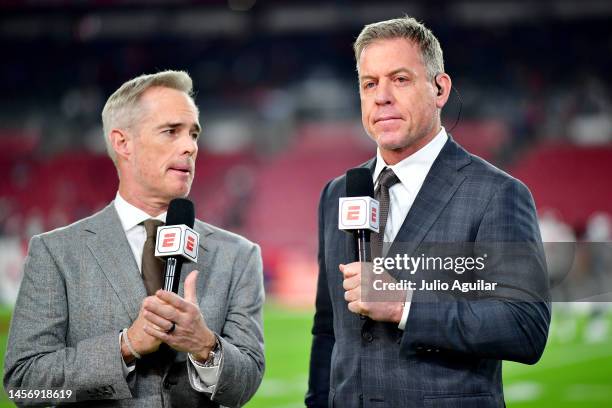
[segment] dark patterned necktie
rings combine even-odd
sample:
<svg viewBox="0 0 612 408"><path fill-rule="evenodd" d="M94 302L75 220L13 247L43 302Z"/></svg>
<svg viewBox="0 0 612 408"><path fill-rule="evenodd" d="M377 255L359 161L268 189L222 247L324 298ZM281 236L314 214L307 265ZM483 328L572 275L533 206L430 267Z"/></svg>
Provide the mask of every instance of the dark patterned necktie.
<svg viewBox="0 0 612 408"><path fill-rule="evenodd" d="M149 219L143 222L146 232L146 240L143 248L142 259L142 276L147 293L149 296L154 294L158 289L162 288L163 282L163 261L155 256L155 245L157 228L164 224L161 221L153 219Z"/></svg>
<svg viewBox="0 0 612 408"><path fill-rule="evenodd" d="M378 185L375 191L375 198L379 203L379 233L371 233L371 246L372 258L378 257L382 257L382 252L384 240L384 236L389 210L390 201L389 190L393 185L400 182L399 178L398 178L391 168L385 167L378 177Z"/></svg>

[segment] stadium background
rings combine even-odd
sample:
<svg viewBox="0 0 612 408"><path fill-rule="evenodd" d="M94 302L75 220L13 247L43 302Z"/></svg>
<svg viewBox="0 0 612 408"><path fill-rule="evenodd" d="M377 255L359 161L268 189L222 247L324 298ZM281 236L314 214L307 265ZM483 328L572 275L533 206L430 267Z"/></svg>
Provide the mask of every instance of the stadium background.
<svg viewBox="0 0 612 408"><path fill-rule="evenodd" d="M263 247L268 301L265 316L267 368L263 384L249 407L300 407L306 386L316 271L316 210L319 192L327 180L370 158L375 148L361 129L352 42L364 24L409 13L425 22L441 40L447 69L461 97L454 93L443 116L448 131L469 150L503 168L526 183L534 195L549 241L610 241L612 226L612 96L608 77L612 69L612 3L605 1L404 1L154 0L1 0L0 5L0 273L0 350L4 352L7 332L27 244L31 235L69 223L94 212L114 197L117 182L113 166L105 155L99 114L108 95L129 77L165 69L185 69L193 76L204 130L192 196L199 218L243 234ZM549 343L542 361L533 367L504 363L505 395L509 407L605 407L612 401L612 314L604 303L556 303ZM0 406L12 406L2 391Z"/></svg>

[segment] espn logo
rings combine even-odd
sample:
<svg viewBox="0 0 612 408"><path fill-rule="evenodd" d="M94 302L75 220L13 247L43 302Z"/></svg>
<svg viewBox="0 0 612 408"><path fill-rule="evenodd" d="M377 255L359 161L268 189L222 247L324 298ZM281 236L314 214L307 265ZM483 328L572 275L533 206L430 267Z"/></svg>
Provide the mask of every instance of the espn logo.
<svg viewBox="0 0 612 408"><path fill-rule="evenodd" d="M367 229L371 231L378 232L379 226L378 214L379 208L379 202L370 197L342 197L339 201L339 229L347 231L362 229Z"/></svg>
<svg viewBox="0 0 612 408"><path fill-rule="evenodd" d="M155 256L159 257L178 256L182 256L192 262L197 262L199 237L199 234L185 225L160 226L157 231Z"/></svg>
<svg viewBox="0 0 612 408"><path fill-rule="evenodd" d="M186 241L185 247L186 251L188 251L193 252L194 250L196 240L195 239L193 235L188 235Z"/></svg>
<svg viewBox="0 0 612 408"><path fill-rule="evenodd" d="M163 236L162 244L162 248L166 249L171 248L175 246L176 237L177 233L173 232L169 232Z"/></svg>
<svg viewBox="0 0 612 408"><path fill-rule="evenodd" d="M348 205L347 210L347 221L354 221L359 222L360 216L361 216L362 206L358 205Z"/></svg>

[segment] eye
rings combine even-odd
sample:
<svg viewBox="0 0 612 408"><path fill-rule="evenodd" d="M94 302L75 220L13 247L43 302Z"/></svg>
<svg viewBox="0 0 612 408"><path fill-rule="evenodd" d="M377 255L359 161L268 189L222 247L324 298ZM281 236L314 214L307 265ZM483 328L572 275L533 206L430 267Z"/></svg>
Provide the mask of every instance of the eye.
<svg viewBox="0 0 612 408"><path fill-rule="evenodd" d="M177 130L174 128L169 128L164 130L163 129L163 133L170 134L168 135L172 135L176 134Z"/></svg>
<svg viewBox="0 0 612 408"><path fill-rule="evenodd" d="M362 84L362 88L365 90L374 88L375 84L373 81L367 81Z"/></svg>
<svg viewBox="0 0 612 408"><path fill-rule="evenodd" d="M400 77L396 77L395 80L396 83L402 85L406 84L410 81L409 80L408 78L403 76L398 76Z"/></svg>
<svg viewBox="0 0 612 408"><path fill-rule="evenodd" d="M191 135L194 140L198 140L199 136L199 133L195 132L194 131Z"/></svg>

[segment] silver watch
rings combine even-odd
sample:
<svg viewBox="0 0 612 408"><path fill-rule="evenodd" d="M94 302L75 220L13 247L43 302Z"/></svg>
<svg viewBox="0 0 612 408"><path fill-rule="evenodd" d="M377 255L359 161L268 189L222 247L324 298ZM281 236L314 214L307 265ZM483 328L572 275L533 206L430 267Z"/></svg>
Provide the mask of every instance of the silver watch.
<svg viewBox="0 0 612 408"><path fill-rule="evenodd" d="M215 357L219 352L220 344L218 338L215 338L215 344L213 348L209 352L209 353L208 357L206 361L202 363L202 366L207 367L211 367L215 365Z"/></svg>

